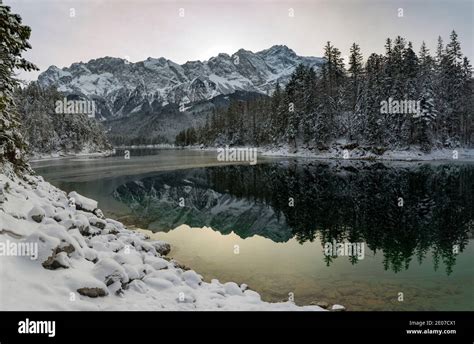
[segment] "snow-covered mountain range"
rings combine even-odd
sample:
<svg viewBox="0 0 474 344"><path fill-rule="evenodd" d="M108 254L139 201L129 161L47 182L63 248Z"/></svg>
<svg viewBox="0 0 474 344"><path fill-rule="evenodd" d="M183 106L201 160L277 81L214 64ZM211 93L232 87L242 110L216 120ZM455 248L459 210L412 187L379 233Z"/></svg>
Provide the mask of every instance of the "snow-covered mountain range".
<svg viewBox="0 0 474 344"><path fill-rule="evenodd" d="M231 55L222 53L205 61L190 61L181 65L164 58L149 58L144 61L131 63L124 59L112 57L105 57L92 60L86 63L80 62L61 69L55 66L50 67L37 78L40 86L54 86L61 92L95 100L97 109L96 116L101 120L125 117L137 113L155 113L168 104L187 104L211 99L217 96L229 94L239 91L270 93L277 83L285 84L298 64L302 64L319 69L324 62L324 58L298 56L294 51L283 45L276 45L256 53L242 49Z"/></svg>

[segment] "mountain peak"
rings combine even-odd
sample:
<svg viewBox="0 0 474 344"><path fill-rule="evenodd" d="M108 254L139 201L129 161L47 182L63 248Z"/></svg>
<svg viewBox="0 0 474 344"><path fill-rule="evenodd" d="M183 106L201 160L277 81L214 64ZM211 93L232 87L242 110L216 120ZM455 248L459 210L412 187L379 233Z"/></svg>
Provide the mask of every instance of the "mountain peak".
<svg viewBox="0 0 474 344"><path fill-rule="evenodd" d="M214 58L219 58L230 59L230 55L226 53L220 53Z"/></svg>
<svg viewBox="0 0 474 344"><path fill-rule="evenodd" d="M148 57L145 61L152 62L157 62L161 64L166 63L168 60L166 58L162 57L156 58L152 57Z"/></svg>
<svg viewBox="0 0 474 344"><path fill-rule="evenodd" d="M234 54L243 54L241 53L250 54L255 54L252 51L241 48L242 49L240 49Z"/></svg>
<svg viewBox="0 0 474 344"><path fill-rule="evenodd" d="M296 54L293 50L289 48L285 45L273 45L273 46L267 49L261 51L256 54L260 54L265 55L274 54L287 54L296 56Z"/></svg>

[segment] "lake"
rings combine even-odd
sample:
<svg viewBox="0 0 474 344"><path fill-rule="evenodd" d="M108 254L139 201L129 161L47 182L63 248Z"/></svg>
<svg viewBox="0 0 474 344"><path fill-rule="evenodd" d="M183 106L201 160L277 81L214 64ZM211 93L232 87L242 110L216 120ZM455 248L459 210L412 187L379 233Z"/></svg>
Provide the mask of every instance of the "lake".
<svg viewBox="0 0 474 344"><path fill-rule="evenodd" d="M474 310L474 304L474 163L457 161L417 162L377 162L322 160L295 158L259 158L258 165L222 163L217 161L215 152L210 151L132 149L130 159L125 159L123 151L117 151L116 156L104 158L74 158L34 162L33 168L48 181L68 192L73 190L99 201L99 206L107 216L154 232L152 237L167 241L173 246L170 256L201 274L207 280L217 278L222 282L233 281L247 284L267 301L279 301L293 298L296 303L302 305L317 301L342 304L349 310ZM357 254L346 249L357 245Z"/></svg>

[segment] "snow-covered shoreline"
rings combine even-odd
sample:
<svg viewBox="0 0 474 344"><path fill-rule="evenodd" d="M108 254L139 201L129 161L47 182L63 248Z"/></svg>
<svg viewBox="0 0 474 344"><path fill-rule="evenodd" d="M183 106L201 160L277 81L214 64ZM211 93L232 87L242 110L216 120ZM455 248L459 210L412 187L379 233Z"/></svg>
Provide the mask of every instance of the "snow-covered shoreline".
<svg viewBox="0 0 474 344"><path fill-rule="evenodd" d="M37 176L25 175L21 178L10 170L4 170L4 174L0 174L0 249L0 282L0 310L219 310L299 310L324 311L321 307L313 306L300 307L291 302L271 303L262 301L260 295L245 285L232 282L222 283L215 279L208 283L196 272L186 268L166 255L171 250L167 243L150 239L145 234L127 228L120 222L106 218L97 207L97 202L73 192L68 195ZM29 256L8 255L15 250L5 250L6 245L19 247L21 243L37 247L36 260ZM340 306L334 305L336 311Z"/></svg>
<svg viewBox="0 0 474 344"><path fill-rule="evenodd" d="M175 149L180 148L173 144L149 144L147 145L124 145L114 146L114 149Z"/></svg>
<svg viewBox="0 0 474 344"><path fill-rule="evenodd" d="M320 151L304 148L299 148L295 151L286 145L278 148L270 146L259 147L241 146L232 146L232 148L257 148L258 154L262 156L271 157L286 157L341 160L363 160L386 161L408 161L406 162L451 160L464 161L474 161L474 148L435 149L428 153L423 152L421 149L413 148L406 150L389 150L385 151L381 154L376 154L368 150L358 148L345 150L342 145L337 145L326 151ZM198 151L216 151L224 146L215 147L209 146L186 146L182 147L171 145L161 146L163 145L144 145L142 146L128 146L114 147L118 149L184 149Z"/></svg>
<svg viewBox="0 0 474 344"><path fill-rule="evenodd" d="M52 160L56 160L63 159L78 157L88 157L92 158L105 157L109 156L115 153L114 149L105 151L97 152L92 152L86 151L74 153L70 152L62 152L47 154L31 154L29 161L32 162Z"/></svg>
<svg viewBox="0 0 474 344"><path fill-rule="evenodd" d="M331 149L326 152L317 152L306 149L300 149L293 153L287 146L280 148L265 148L259 149L259 153L264 156L285 157L299 157L304 158L327 159L362 160L398 161L436 161L443 160L474 161L474 149L470 148L442 149L434 150L429 153L425 153L418 149L391 151L386 151L381 154L376 154L368 150L358 149L346 150L340 147L336 147Z"/></svg>

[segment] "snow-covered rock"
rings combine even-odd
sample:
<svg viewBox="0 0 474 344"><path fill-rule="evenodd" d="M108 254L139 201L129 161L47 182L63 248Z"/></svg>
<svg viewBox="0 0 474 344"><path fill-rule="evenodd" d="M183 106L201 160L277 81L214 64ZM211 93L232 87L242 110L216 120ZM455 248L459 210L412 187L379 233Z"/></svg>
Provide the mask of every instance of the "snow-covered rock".
<svg viewBox="0 0 474 344"><path fill-rule="evenodd" d="M100 229L105 229L107 222L94 216L94 217L89 218L89 222L91 225L96 227Z"/></svg>
<svg viewBox="0 0 474 344"><path fill-rule="evenodd" d="M224 286L225 292L230 295L243 295L243 292L239 286L234 282L228 282L224 284Z"/></svg>
<svg viewBox="0 0 474 344"><path fill-rule="evenodd" d="M33 206L33 207L28 214L28 218L32 219L34 221L39 223L42 221L46 214L44 210L41 208L37 206Z"/></svg>
<svg viewBox="0 0 474 344"><path fill-rule="evenodd" d="M190 270L183 272L182 276L183 280L191 287L194 288L196 288L201 285L202 281L202 276L198 274L194 271Z"/></svg>
<svg viewBox="0 0 474 344"><path fill-rule="evenodd" d="M77 209L82 210L89 211L87 212L92 212L96 209L98 205L97 201L95 201L89 198L83 196L74 191L68 194L69 199L73 199L73 203L75 203Z"/></svg>
<svg viewBox="0 0 474 344"><path fill-rule="evenodd" d="M345 311L345 307L341 305L337 304L334 304L331 308L332 311Z"/></svg>
<svg viewBox="0 0 474 344"><path fill-rule="evenodd" d="M128 282L129 278L124 268L118 263L114 260L110 258L103 258L98 261L95 265L92 272L95 277L99 280L109 285L116 281L120 281L123 284Z"/></svg>

